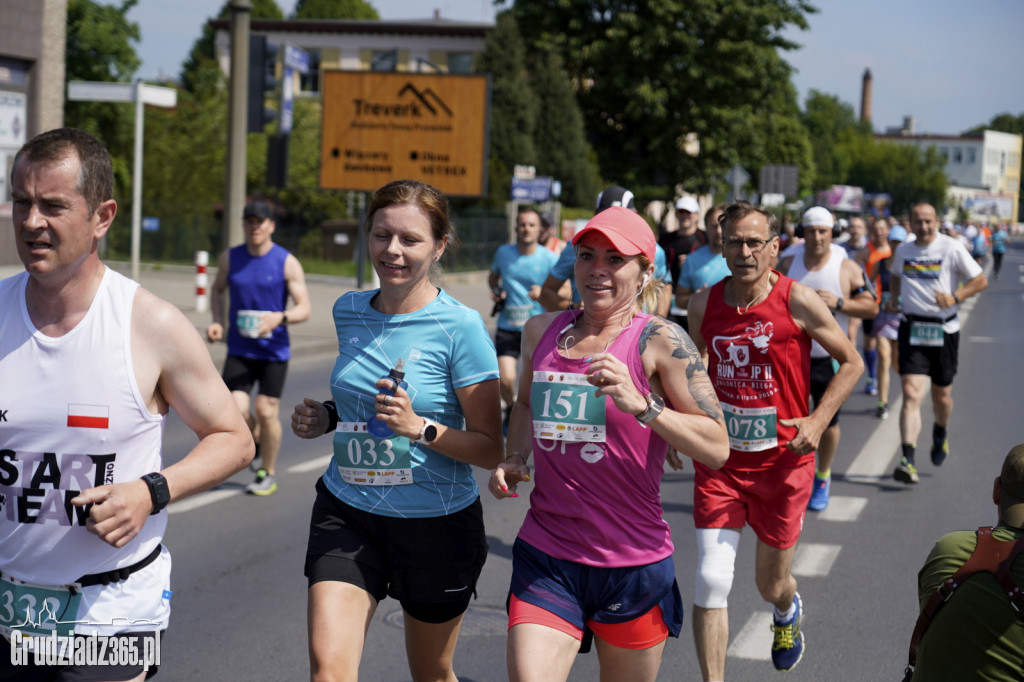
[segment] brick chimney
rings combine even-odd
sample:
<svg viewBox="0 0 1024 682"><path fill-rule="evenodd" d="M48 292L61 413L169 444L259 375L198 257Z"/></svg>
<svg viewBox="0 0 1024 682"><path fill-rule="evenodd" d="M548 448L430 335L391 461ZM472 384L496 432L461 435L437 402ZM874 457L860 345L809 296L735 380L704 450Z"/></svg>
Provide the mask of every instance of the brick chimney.
<svg viewBox="0 0 1024 682"><path fill-rule="evenodd" d="M872 117L872 75L870 69L866 69L863 76L862 84L861 106L860 117L861 122L870 122Z"/></svg>

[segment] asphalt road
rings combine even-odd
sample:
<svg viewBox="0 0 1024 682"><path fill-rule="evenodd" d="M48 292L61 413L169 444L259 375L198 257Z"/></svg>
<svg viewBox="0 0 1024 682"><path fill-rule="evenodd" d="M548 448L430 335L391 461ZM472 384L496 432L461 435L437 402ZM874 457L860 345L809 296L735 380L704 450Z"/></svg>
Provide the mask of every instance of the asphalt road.
<svg viewBox="0 0 1024 682"><path fill-rule="evenodd" d="M992 481L1008 448L1023 440L1020 397L1022 341L1019 321L1024 311L1024 250L1013 248L1006 258L1002 279L971 301L961 340L961 369L953 389L957 407L950 427L951 457L940 470L927 462L931 404L925 404L920 452L921 484L909 488L890 478L899 442L897 409L886 422L872 417L875 399L858 392L844 406L841 421L843 434L835 466L832 504L826 512L808 515L794 565L805 606L806 655L787 679L869 681L900 678L916 613L916 573L935 539L946 531L994 523L997 511L991 501ZM305 441L285 436L279 468L280 491L267 498L249 497L240 492L252 475L244 471L216 490L173 504L166 542L174 557L172 619L162 650L161 680L168 682L215 679L284 681L308 679L303 561L313 485L326 465L330 440ZM463 630L456 656L456 671L462 681L506 680L504 603L511 567L510 548L527 507L528 496L497 502L485 492L482 498L491 552ZM741 543L730 607L730 643L727 673L730 680L761 680L774 675L769 659L768 607L760 600L753 583L753 535L747 531ZM692 466L681 472L666 472L662 492L665 514L673 529L677 577L688 609L682 636L667 646L659 680L700 680L689 619L695 561L692 516ZM345 290L344 282L315 283L314 312L322 321L293 329L299 351L291 366L282 405L291 406L306 396L324 398L335 349L329 318L330 301ZM385 600L375 614L363 657L361 675L365 680L408 680L398 603ZM180 305L199 328L207 317L194 313L192 278L180 272L143 272L143 284ZM465 277L446 288L486 316L490 306L482 279ZM167 462L180 458L196 439L172 416L164 442ZM571 680L598 679L596 655L578 656ZM223 360L223 347L210 348L217 365Z"/></svg>

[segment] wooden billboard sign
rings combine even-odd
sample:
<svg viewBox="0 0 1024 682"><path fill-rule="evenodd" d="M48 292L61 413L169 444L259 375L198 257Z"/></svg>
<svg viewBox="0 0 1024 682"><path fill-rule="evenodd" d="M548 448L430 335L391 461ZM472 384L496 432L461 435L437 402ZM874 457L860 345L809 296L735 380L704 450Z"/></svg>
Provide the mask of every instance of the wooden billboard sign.
<svg viewBox="0 0 1024 682"><path fill-rule="evenodd" d="M333 70L323 72L323 101L320 184L323 188L372 191L393 180L414 179L429 183L449 195L480 196L486 194L490 84L488 76Z"/></svg>

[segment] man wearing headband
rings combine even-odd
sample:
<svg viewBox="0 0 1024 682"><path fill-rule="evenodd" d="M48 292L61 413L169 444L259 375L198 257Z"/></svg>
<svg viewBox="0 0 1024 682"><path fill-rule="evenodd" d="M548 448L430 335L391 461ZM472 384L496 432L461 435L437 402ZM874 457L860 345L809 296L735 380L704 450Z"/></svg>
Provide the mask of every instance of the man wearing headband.
<svg viewBox="0 0 1024 682"><path fill-rule="evenodd" d="M840 326L853 342L854 335L849 332L852 319L873 318L878 310L878 304L862 269L852 260L847 258L843 248L833 244L834 217L825 207L815 206L805 212L801 221L805 241L800 252L783 259L778 267L781 272L813 289L825 304ZM822 436L817 453L818 462L808 509L821 512L828 507L829 499L831 466L838 448L841 434L837 410ZM811 397L816 406L838 370L838 364L819 343L813 341L811 349Z"/></svg>
<svg viewBox="0 0 1024 682"><path fill-rule="evenodd" d="M931 617L917 645L916 665L911 679L917 682L932 680L1024 680L1024 625L1019 612L994 574L984 570L970 577L954 581L953 589L948 581L971 557L973 565L994 568L1000 564L993 551L1008 552L1014 542L1024 540L1024 444L1017 444L1005 457L1000 474L994 481L992 499L998 508L998 524L994 529L962 530L946 534L933 547L918 576L919 598L922 611L926 609L938 589L946 583L939 601L943 604L938 610L927 609ZM1009 559L1007 578L1018 586L1024 585L1024 558Z"/></svg>

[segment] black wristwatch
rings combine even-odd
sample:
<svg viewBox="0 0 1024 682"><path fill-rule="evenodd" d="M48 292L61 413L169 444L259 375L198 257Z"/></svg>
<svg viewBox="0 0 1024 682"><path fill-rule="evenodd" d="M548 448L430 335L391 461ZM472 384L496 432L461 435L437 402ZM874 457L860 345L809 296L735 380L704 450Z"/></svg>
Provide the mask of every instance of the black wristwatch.
<svg viewBox="0 0 1024 682"><path fill-rule="evenodd" d="M437 428L434 422L428 419L424 418L424 424L418 437L415 442L426 445L431 445L437 436Z"/></svg>
<svg viewBox="0 0 1024 682"><path fill-rule="evenodd" d="M157 472L153 472L140 477L147 485L149 489L153 506L153 510L150 515L155 515L164 509L170 501L170 494L168 484L166 478L161 474Z"/></svg>
<svg viewBox="0 0 1024 682"><path fill-rule="evenodd" d="M843 298L838 296L836 304L836 310L839 311L843 308L845 302Z"/></svg>
<svg viewBox="0 0 1024 682"><path fill-rule="evenodd" d="M339 421L339 417L335 401L329 400L322 403L328 414L328 424L325 433L335 431Z"/></svg>
<svg viewBox="0 0 1024 682"><path fill-rule="evenodd" d="M281 311L282 316L282 320L281 325L286 325L288 324L288 320L287 313L286 311Z"/></svg>

